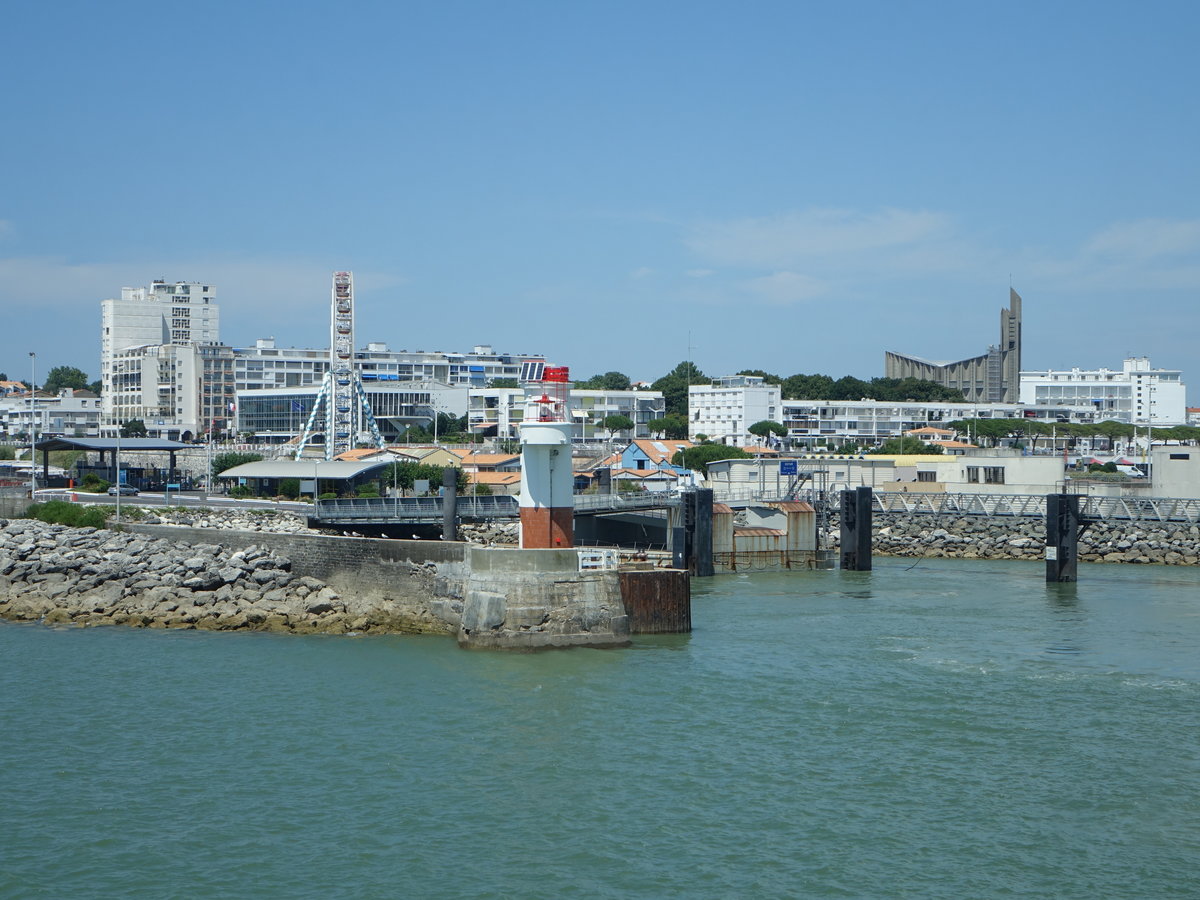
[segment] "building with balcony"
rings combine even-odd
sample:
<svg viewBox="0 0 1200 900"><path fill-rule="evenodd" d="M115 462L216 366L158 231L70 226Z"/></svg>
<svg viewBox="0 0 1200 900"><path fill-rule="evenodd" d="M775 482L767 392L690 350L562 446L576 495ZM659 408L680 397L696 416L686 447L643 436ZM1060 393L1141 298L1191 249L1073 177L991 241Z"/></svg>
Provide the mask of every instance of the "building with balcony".
<svg viewBox="0 0 1200 900"><path fill-rule="evenodd" d="M760 441L746 430L753 424L766 420L779 422L782 414L781 389L779 385L767 384L760 376L732 375L715 379L711 385L692 385L688 387L689 419L689 437L696 441L701 434L713 442L736 446L743 446Z"/></svg>
<svg viewBox="0 0 1200 900"><path fill-rule="evenodd" d="M78 437L98 437L101 418L101 399L90 391L62 389L56 395L38 391L32 408L27 390L24 395L13 393L0 398L0 436L7 440L19 437L26 440L30 432L30 423L35 421L38 440L55 436Z"/></svg>
<svg viewBox="0 0 1200 900"><path fill-rule="evenodd" d="M1093 408L1096 421L1112 420L1130 424L1165 426L1187 424L1186 388L1180 370L1152 369L1148 357L1126 358L1120 371L1103 368L1092 370L1081 369L1024 371L1020 373L1020 402L1032 407L1063 405Z"/></svg>
<svg viewBox="0 0 1200 900"><path fill-rule="evenodd" d="M139 382L136 399L128 376L136 369L140 373L141 363L132 366L129 361L143 355L170 360L173 351L129 353L139 348L215 346L219 344L219 311L215 286L194 282L167 283L158 279L146 288L122 287L121 297L101 300L101 390L103 424L110 431L128 418L117 404L153 409L155 420L162 419L163 428L194 432L203 416L201 400L185 396L195 392L189 386L184 389L185 397L173 397L170 402L159 403L158 383L143 390ZM117 376L119 359L122 390L118 390ZM189 422L176 421L177 416L187 417Z"/></svg>
<svg viewBox="0 0 1200 900"><path fill-rule="evenodd" d="M651 436L648 423L665 415L665 400L661 392L633 390L617 391L572 389L569 393L571 418L577 427L573 438L583 441L602 441L613 437L603 423L609 415L622 415L634 422L632 434L621 437L643 438ZM524 388L486 388L470 390L468 416L472 434L502 440L514 440L519 437L518 427L523 418L527 394Z"/></svg>
<svg viewBox="0 0 1200 900"><path fill-rule="evenodd" d="M955 420L996 419L1034 420L1043 422L1089 424L1097 420L1093 408L1058 406L1030 407L1019 404L986 404L935 402L926 403L865 400L852 401L786 400L782 404L782 423L788 430L788 442L795 447L808 448L839 447L843 445L872 446L915 430L931 427L937 428Z"/></svg>

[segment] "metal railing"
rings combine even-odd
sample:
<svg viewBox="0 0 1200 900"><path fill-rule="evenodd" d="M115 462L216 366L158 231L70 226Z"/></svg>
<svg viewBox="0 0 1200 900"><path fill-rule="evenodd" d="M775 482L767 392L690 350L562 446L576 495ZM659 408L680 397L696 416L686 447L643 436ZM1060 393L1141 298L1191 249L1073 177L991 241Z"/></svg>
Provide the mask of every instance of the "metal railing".
<svg viewBox="0 0 1200 900"><path fill-rule="evenodd" d="M873 505L876 512L897 512L912 515L967 515L992 517L1009 516L1045 517L1045 495L1015 494L924 494L876 491L873 495ZM1115 497L1080 495L1080 516L1096 520L1183 522L1194 524L1200 521L1200 499Z"/></svg>
<svg viewBox="0 0 1200 900"><path fill-rule="evenodd" d="M612 494L575 494L574 499L574 509L579 512L629 511L643 509L662 509L679 505L682 497L677 493L645 491Z"/></svg>
<svg viewBox="0 0 1200 900"><path fill-rule="evenodd" d="M616 570L619 565L619 552L614 549L601 549L591 548L577 550L580 571L601 571Z"/></svg>
<svg viewBox="0 0 1200 900"><path fill-rule="evenodd" d="M441 521L443 514L442 497L410 497L406 498L350 498L317 500L313 516L322 521L404 521L434 522ZM465 497L456 498L456 511L459 518L515 518L519 516L518 498L504 495Z"/></svg>

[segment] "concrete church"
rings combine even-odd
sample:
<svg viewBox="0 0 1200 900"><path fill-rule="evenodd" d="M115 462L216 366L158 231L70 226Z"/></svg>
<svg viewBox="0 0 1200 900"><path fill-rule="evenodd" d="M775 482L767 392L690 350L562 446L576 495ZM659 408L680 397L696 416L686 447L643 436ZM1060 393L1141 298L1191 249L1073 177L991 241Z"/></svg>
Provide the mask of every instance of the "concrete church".
<svg viewBox="0 0 1200 900"><path fill-rule="evenodd" d="M952 362L938 362L891 351L885 352L885 377L899 379L910 377L935 382L961 391L967 401L986 403L1017 403L1019 398L1021 362L1021 297L1010 287L1010 307L1000 311L1000 341L981 355Z"/></svg>

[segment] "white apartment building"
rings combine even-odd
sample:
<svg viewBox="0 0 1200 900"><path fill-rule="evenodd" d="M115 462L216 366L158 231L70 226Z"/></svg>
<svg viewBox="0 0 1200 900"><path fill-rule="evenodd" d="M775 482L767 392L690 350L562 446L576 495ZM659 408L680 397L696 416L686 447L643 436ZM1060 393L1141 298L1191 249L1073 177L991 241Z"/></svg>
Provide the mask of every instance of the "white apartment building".
<svg viewBox="0 0 1200 900"><path fill-rule="evenodd" d="M630 439L651 437L648 422L664 417L666 401L660 391L617 391L573 389L569 391L571 420L579 426L573 437L582 441L607 440L610 436L603 423L609 415L624 415L635 423ZM519 437L518 427L523 418L527 395L523 388L486 388L470 390L468 416L472 432L480 436L510 441Z"/></svg>
<svg viewBox="0 0 1200 900"><path fill-rule="evenodd" d="M699 435L704 435L713 442L736 446L759 443L760 439L749 434L747 430L751 425L764 420L781 422L782 410L781 389L779 385L766 384L760 376L732 375L715 379L711 385L691 385L688 390L689 410L689 438L695 441Z"/></svg>
<svg viewBox="0 0 1200 900"><path fill-rule="evenodd" d="M28 437L31 420L36 423L36 433L39 440L51 436L82 437L98 437L101 417L100 399L89 391L75 391L65 388L54 395L38 393L32 408L27 392L24 396L13 394L0 398L0 435L9 440L19 435Z"/></svg>
<svg viewBox="0 0 1200 900"><path fill-rule="evenodd" d="M1025 371L1020 372L1020 402L1029 406L1069 405L1078 407L1091 406L1095 411L1096 421L1113 420L1131 424L1168 425L1185 424L1187 418L1186 389L1179 370L1151 369L1149 357L1125 358L1120 372L1104 368L1093 370L1082 369Z"/></svg>
<svg viewBox="0 0 1200 900"><path fill-rule="evenodd" d="M234 401L232 350L220 345L197 345L154 344L127 348L113 354L107 391L103 399L107 411L105 425L137 419L143 421L150 436L185 441L198 439L212 429L215 435L231 430Z"/></svg>
<svg viewBox="0 0 1200 900"><path fill-rule="evenodd" d="M790 444L799 447L837 447L847 443L871 445L902 436L907 431L927 426L942 426L950 421L980 419L1031 419L1052 423L1056 422L1087 423L1098 421L1092 408L1058 406L1028 407L1021 404L996 404L938 402L928 403L863 400L851 401L785 400L782 404L782 422L788 429Z"/></svg>
<svg viewBox="0 0 1200 900"><path fill-rule="evenodd" d="M372 342L353 354L364 383L422 381L482 388L501 378L520 379L523 366L532 363L544 363L544 357L538 355L498 353L488 345L476 345L470 353L416 350L391 350L384 342ZM327 349L279 348L273 338L258 339L253 347L235 349L235 381L237 391L294 387L320 383L328 369L329 353Z"/></svg>
<svg viewBox="0 0 1200 900"><path fill-rule="evenodd" d="M117 407L139 407L154 411L155 420L162 419L165 428L175 426L177 434L184 423L172 421L178 408L187 409L190 386L185 388L183 397L172 397L170 402L159 402L159 383L135 386L128 376L143 369L141 363L129 362L143 356L169 359L173 354L145 350L129 355L133 348L211 346L219 344L219 308L215 301L215 287L197 282L175 282L155 281L148 287L138 288L122 287L121 298L101 300L101 362L102 410L105 425L111 426L130 417ZM194 431L201 416L198 400L191 398L198 406L183 429ZM114 383L118 358L123 360L121 390Z"/></svg>

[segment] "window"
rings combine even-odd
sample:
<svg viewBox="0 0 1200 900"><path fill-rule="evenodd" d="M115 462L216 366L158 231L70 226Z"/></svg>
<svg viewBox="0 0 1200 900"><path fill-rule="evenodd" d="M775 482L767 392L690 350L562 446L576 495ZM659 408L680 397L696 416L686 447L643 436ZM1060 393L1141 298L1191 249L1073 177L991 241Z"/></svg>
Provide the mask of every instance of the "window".
<svg viewBox="0 0 1200 900"><path fill-rule="evenodd" d="M983 467L984 479L984 483L991 484L1005 484L1004 467Z"/></svg>
<svg viewBox="0 0 1200 900"><path fill-rule="evenodd" d="M917 474L917 482L936 482L936 472L930 471L919 471Z"/></svg>
<svg viewBox="0 0 1200 900"><path fill-rule="evenodd" d="M976 466L970 466L966 468L967 482L970 483L979 483L980 480L979 475L980 468Z"/></svg>

